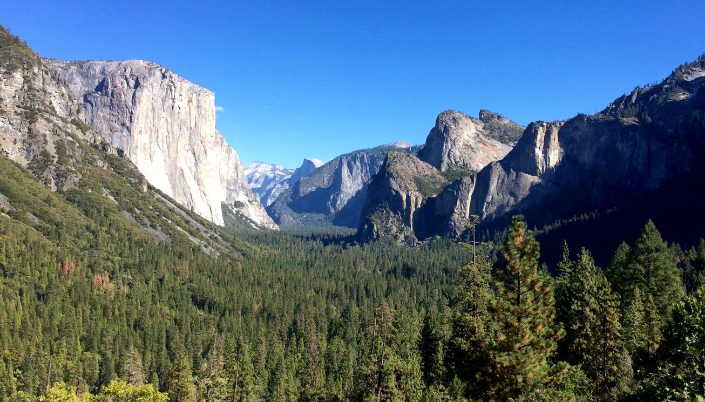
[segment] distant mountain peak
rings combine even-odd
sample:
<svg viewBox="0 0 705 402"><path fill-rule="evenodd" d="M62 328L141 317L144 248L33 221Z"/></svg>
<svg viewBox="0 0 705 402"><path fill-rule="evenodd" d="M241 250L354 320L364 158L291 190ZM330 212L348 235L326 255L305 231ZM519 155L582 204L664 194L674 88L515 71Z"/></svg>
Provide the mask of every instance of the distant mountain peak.
<svg viewBox="0 0 705 402"><path fill-rule="evenodd" d="M413 145L405 141L398 141L388 145L395 148L411 148Z"/></svg>
<svg viewBox="0 0 705 402"><path fill-rule="evenodd" d="M282 192L289 188L289 186L317 168L323 165L323 162L314 158L304 158L300 167L296 169L287 169L279 164L272 164L259 161L251 162L244 166L244 170L249 186L259 199L264 206L268 206L273 203Z"/></svg>

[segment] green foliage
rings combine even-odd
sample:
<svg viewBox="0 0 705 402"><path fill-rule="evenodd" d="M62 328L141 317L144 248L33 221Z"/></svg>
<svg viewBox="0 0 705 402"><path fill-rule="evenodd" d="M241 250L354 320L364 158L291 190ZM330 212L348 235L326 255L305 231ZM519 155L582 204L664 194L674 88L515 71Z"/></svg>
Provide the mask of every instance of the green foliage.
<svg viewBox="0 0 705 402"><path fill-rule="evenodd" d="M442 176L420 175L416 175L413 179L419 192L426 196L434 196L438 195L449 182Z"/></svg>
<svg viewBox="0 0 705 402"><path fill-rule="evenodd" d="M167 392L169 400L185 402L196 402L196 390L194 384L191 368L191 364L189 359L184 353L180 353L175 357L174 361L169 368L169 376L167 386Z"/></svg>
<svg viewBox="0 0 705 402"><path fill-rule="evenodd" d="M453 166L440 174L445 178L448 183L452 183L459 179L472 173L469 169L463 166Z"/></svg>
<svg viewBox="0 0 705 402"><path fill-rule="evenodd" d="M494 282L497 296L490 301L490 309L496 322L497 332L495 340L489 347L489 367L488 378L489 392L493 399L504 400L517 397L552 381L550 357L557 347L556 342L564 336L564 330L553 323L555 312L552 281L547 272L538 268L539 246L528 230L522 216L515 216L509 229L509 235L502 246L501 253L506 265L496 271Z"/></svg>
<svg viewBox="0 0 705 402"><path fill-rule="evenodd" d="M491 285L491 271L490 254L492 250L492 244L483 244L479 250L475 249L473 261L460 268L456 285L456 296L453 302L454 312L452 324L453 328L453 344L455 359L454 363L459 372L458 375L469 384L475 384L482 374L482 369L488 365L490 343L496 338L496 331L490 311L490 303L493 296ZM474 394L482 391L484 384L480 383L471 390ZM468 244L461 245L471 253L474 248Z"/></svg>
<svg viewBox="0 0 705 402"><path fill-rule="evenodd" d="M556 282L557 319L564 324L566 335L559 345L559 359L580 367L594 387L593 393L604 400L614 400L631 380L631 364L624 361L625 355L623 344L619 297L612 292L610 284L595 264L589 251L582 249L577 261L570 261L567 243L564 248L564 260L559 264L560 275Z"/></svg>
<svg viewBox="0 0 705 402"><path fill-rule="evenodd" d="M665 394L669 400L692 400L694 396L701 398L705 397L705 338L705 289L700 289L694 294L679 302L674 309L673 319L666 328L660 368L657 388L660 394Z"/></svg>
<svg viewBox="0 0 705 402"><path fill-rule="evenodd" d="M40 111L40 110L34 107L27 105L22 105L17 107L24 109L26 111L22 114L24 114L24 118L27 120L31 123L36 123L38 119L38 115Z"/></svg>
<svg viewBox="0 0 705 402"><path fill-rule="evenodd" d="M639 234L632 248L621 245L610 267L609 278L615 290L621 297L623 306L629 306L638 287L645 294L651 296L656 309L663 320L668 318L670 308L682 297L681 275L677 267L675 258L662 239L653 222L649 220Z"/></svg>
<svg viewBox="0 0 705 402"><path fill-rule="evenodd" d="M29 48L25 42L21 41L18 37L11 34L6 30L4 26L0 25L0 62L6 71L7 72L11 73L21 68L31 68L34 64L38 62L39 57Z"/></svg>
<svg viewBox="0 0 705 402"><path fill-rule="evenodd" d="M74 117L71 121L72 124L82 132L85 133L90 130L92 130L90 126L84 122Z"/></svg>
<svg viewBox="0 0 705 402"><path fill-rule="evenodd" d="M133 385L121 380L115 380L102 389L101 393L95 397L90 398L91 401L102 402L166 402L169 400L166 394L155 390L152 384L148 384L137 386Z"/></svg>

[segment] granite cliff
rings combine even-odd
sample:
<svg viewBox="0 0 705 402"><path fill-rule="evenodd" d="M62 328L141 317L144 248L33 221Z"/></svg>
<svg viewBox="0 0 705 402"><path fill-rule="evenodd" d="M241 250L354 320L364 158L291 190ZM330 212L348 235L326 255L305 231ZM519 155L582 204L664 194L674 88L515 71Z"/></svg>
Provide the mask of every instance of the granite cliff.
<svg viewBox="0 0 705 402"><path fill-rule="evenodd" d="M46 65L52 73L62 77L74 97L82 100L82 112L86 122L102 135L111 145L118 149L137 166L150 183L183 205L216 224L223 226L222 203L259 227L276 228L247 184L238 155L215 128L215 110L213 93L180 77L167 69L154 63L138 60L115 62L102 61L74 62L46 60Z"/></svg>
<svg viewBox="0 0 705 402"><path fill-rule="evenodd" d="M357 151L337 157L295 182L287 189L266 209L275 222L281 225L300 226L323 226L330 225L350 227L357 227L360 217L360 212L364 203L369 178L379 171L388 151L396 149L415 154L419 148L402 141L374 148Z"/></svg>
<svg viewBox="0 0 705 402"><path fill-rule="evenodd" d="M293 183L324 164L320 161L312 158L306 158L298 169L287 169L280 165L257 161L246 164L243 168L248 183L253 192L258 196L261 203L266 207L273 203L279 195Z"/></svg>
<svg viewBox="0 0 705 402"><path fill-rule="evenodd" d="M705 61L685 64L659 84L636 89L629 95L623 95L601 112L591 116L581 114L564 122L537 122L530 124L516 147L502 160L491 164L478 174L472 197L470 212L487 221L503 219L512 214L523 213L538 226L582 212L616 206L672 180L683 178L700 169L705 161L705 93L702 89L705 82Z"/></svg>
<svg viewBox="0 0 705 402"><path fill-rule="evenodd" d="M433 235L455 236L463 231L467 222L471 191L474 186L474 173L485 167L488 163L501 159L511 150L523 127L500 115L481 109L478 120L459 112L450 110L440 114L437 119L417 157L412 155L389 154L380 172L374 176L368 189L358 228L358 236L362 241L378 240L387 235L394 237L398 242L413 245Z"/></svg>
<svg viewBox="0 0 705 402"><path fill-rule="evenodd" d="M459 112L450 110L440 114L437 118L435 126L431 129L423 148L419 153L419 158L442 171L453 169L465 169L475 172L480 170L490 162L503 158L510 150L524 128L516 123L497 114L482 109L479 115L480 119L476 119Z"/></svg>
<svg viewBox="0 0 705 402"><path fill-rule="evenodd" d="M383 228L369 229L370 215L384 210L384 205L394 205L393 184L379 185L387 194L367 194L368 201L357 232L363 241L378 238L375 233L392 233L400 242L415 243L407 239L411 234L420 240L432 235L458 235L462 232L470 215L477 215L486 229L505 227L512 215L522 213L534 225L540 226L583 213L615 207L672 182L699 184L697 176L705 167L705 60L682 65L660 84L635 89L631 94L620 97L601 112L591 116L581 114L564 122L534 122L530 124L512 150L499 160L492 161L476 173L455 179L437 194L435 200L425 199L425 205L433 205L434 212L426 211L423 215L429 217L427 223L405 224L405 230ZM470 122L447 112L440 116L421 155L422 159L440 170L450 171L457 165L471 166L471 154L476 149L456 139L449 126L462 127L464 131L473 131ZM402 216L408 210L390 208L383 220L378 218L376 222L390 221L389 216ZM445 141L437 140L440 132L451 133ZM376 176L373 180L390 180L385 176ZM408 172L405 181L414 175ZM406 232L403 237L394 234ZM415 226L426 228L416 231Z"/></svg>
<svg viewBox="0 0 705 402"><path fill-rule="evenodd" d="M86 260L94 260L100 243L114 251L121 241L112 242L115 236L127 236L134 240L164 243L193 243L212 256L228 253L238 254L232 245L242 243L228 237L213 224L179 205L167 195L152 187L138 169L86 122L82 102L75 97L62 76L49 69L43 59L0 25L0 219L12 219L11 225L28 225L34 233L45 236L49 243L69 249L84 247Z"/></svg>
<svg viewBox="0 0 705 402"><path fill-rule="evenodd" d="M390 149L379 172L370 180L364 205L361 212L361 217L358 233L362 238L378 240L385 236L392 236L399 242L414 246L417 242L417 238L424 238L434 231L435 196L449 183L440 171L411 154Z"/></svg>

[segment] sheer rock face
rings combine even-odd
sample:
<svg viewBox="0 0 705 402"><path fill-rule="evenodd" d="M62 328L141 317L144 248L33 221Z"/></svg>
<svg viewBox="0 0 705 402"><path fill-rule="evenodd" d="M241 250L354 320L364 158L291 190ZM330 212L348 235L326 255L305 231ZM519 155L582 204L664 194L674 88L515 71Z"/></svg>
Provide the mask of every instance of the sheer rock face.
<svg viewBox="0 0 705 402"><path fill-rule="evenodd" d="M636 89L629 95L623 95L598 114L590 116L581 114L565 122L537 122L530 124L515 147L504 159L490 164L477 175L469 212L488 222L497 221L500 225L505 223L511 215L521 213L538 226L586 212L618 206L673 179L684 178L704 168L705 159L705 60L680 67L659 85Z"/></svg>
<svg viewBox="0 0 705 402"><path fill-rule="evenodd" d="M433 230L436 192L448 184L446 178L435 168L410 154L393 150L388 153L381 169L370 182L358 229L358 237L365 241L378 240L386 236L392 236L397 242L415 246L419 239L425 239Z"/></svg>
<svg viewBox="0 0 705 402"><path fill-rule="evenodd" d="M450 110L440 114L437 118L435 126L431 129L423 149L419 155L420 159L443 171L457 167L461 167L477 172L491 162L501 159L512 149L511 137L509 133L524 129L517 124L497 114L484 110L480 112L481 120L470 117L460 112ZM495 138L501 138L504 143Z"/></svg>
<svg viewBox="0 0 705 402"><path fill-rule="evenodd" d="M62 79L47 68L42 58L17 39L17 45L3 48L5 62L0 63L0 153L4 153L10 159L33 172L39 179L53 191L60 189L67 190L76 188L82 176L75 164L66 162L61 164L49 163L57 160L58 148L70 159L82 159L86 156L70 143L75 145L74 139L83 140L98 147L109 153L115 153L115 149L111 147L94 131L87 127L81 129L71 121L83 121L84 114L80 104L64 84ZM0 26L0 36L9 37L9 33ZM67 147L67 138L72 139Z"/></svg>
<svg viewBox="0 0 705 402"><path fill-rule="evenodd" d="M466 229L470 213L471 199L475 185L475 177L470 173L479 171L488 164L504 157L511 149L523 127L500 115L481 109L479 121L455 110L440 113L418 157L411 155L389 154L383 168L373 179L367 193L358 228L358 238L362 241L377 240L389 234L401 243L415 244L433 235L456 236Z"/></svg>
<svg viewBox="0 0 705 402"><path fill-rule="evenodd" d="M238 156L215 127L214 94L182 78L163 67L151 62L136 60L117 62L93 61L81 63L47 60L48 68L63 77L74 96L82 99L86 122L103 135L108 142L121 150L140 170L151 184L210 221L223 226L221 203L227 203L231 209L240 213L261 227L277 228L249 188Z"/></svg>
<svg viewBox="0 0 705 402"><path fill-rule="evenodd" d="M463 177L446 186L438 195L424 200L427 207L425 227L417 220L413 226L400 219L376 220L378 226L387 222L393 229L386 229L389 234L412 232L418 241L433 235L455 235L462 233L470 215L477 215L488 229L505 227L513 214L524 214L531 224L539 227L580 214L619 206L672 180L690 180L695 185L700 185L699 173L705 168L705 60L681 66L659 85L636 89L632 94L622 96L603 111L592 116L581 114L565 122L535 122L530 124L512 150L499 160L491 162L475 174ZM441 142L430 137L440 138L440 133L448 133L444 138L462 138L456 133L477 130L476 122L451 111L439 116L436 127L431 131L421 158L447 173L452 164L468 163L473 148L461 140ZM366 213L388 209L388 216L401 216L403 211L393 199L398 196L391 190L394 186L378 184L376 175L372 183L384 193L367 195L369 203L376 203L379 207L366 206ZM358 233L363 241L377 238L385 231L377 227L370 229L370 216L363 214Z"/></svg>
<svg viewBox="0 0 705 402"><path fill-rule="evenodd" d="M244 166L244 171L249 185L253 192L258 196L260 201L265 207L271 205L283 191L287 189L290 185L317 168L323 165L321 161L311 158L306 158L298 169L287 169L280 165L257 161L249 163Z"/></svg>
<svg viewBox="0 0 705 402"><path fill-rule="evenodd" d="M506 220L512 214L523 213L537 225L542 225L588 211L616 206L674 179L685 177L703 168L705 154L705 62L698 62L678 69L659 85L636 89L629 95L623 95L602 112L592 116L579 115L563 123L536 122L530 125L517 145L503 160L491 164L478 174L471 204L471 212L490 222L495 219Z"/></svg>
<svg viewBox="0 0 705 402"><path fill-rule="evenodd" d="M385 145L371 149L357 151L337 157L295 182L278 197L276 201L266 208L277 224L307 226L334 225L354 228L358 225L370 177L379 171L389 150L398 149L408 152L414 152L418 149L405 142L400 141L393 144Z"/></svg>

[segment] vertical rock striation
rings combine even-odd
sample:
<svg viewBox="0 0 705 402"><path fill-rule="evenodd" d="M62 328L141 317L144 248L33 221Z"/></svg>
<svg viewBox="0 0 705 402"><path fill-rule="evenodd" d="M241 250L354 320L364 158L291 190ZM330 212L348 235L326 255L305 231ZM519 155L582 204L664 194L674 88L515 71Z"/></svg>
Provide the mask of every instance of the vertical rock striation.
<svg viewBox="0 0 705 402"><path fill-rule="evenodd" d="M414 153L419 149L403 141L395 143L349 153L337 157L295 182L278 197L267 209L274 221L281 225L312 226L334 225L354 228L358 225L370 177L378 172L388 152L394 148L409 153Z"/></svg>
<svg viewBox="0 0 705 402"><path fill-rule="evenodd" d="M118 148L137 166L150 183L182 204L212 222L223 226L222 203L227 203L229 207L262 227L277 228L249 188L238 156L215 127L215 110L213 93L180 77L167 69L154 63L138 60L118 62L94 61L79 63L54 60L46 60L48 68L63 77L73 94L82 100L86 122L103 135L109 143Z"/></svg>
<svg viewBox="0 0 705 402"><path fill-rule="evenodd" d="M455 236L464 231L470 214L471 202L476 179L473 173L481 170L488 164L502 158L511 150L523 127L500 115L482 109L478 120L456 111L446 111L439 115L427 138L425 145L419 153L419 157L390 152L380 172L374 176L368 189L358 228L358 238L363 241L377 240L385 236L393 236L397 242L413 245L433 235Z"/></svg>

